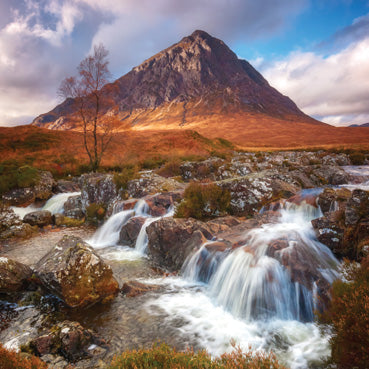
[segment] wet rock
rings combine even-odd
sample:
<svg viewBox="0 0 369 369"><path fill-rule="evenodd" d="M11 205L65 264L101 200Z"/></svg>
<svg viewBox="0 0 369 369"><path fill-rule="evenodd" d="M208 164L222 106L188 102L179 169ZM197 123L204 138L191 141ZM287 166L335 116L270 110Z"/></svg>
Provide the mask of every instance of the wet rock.
<svg viewBox="0 0 369 369"><path fill-rule="evenodd" d="M81 195L78 195L74 196L70 196L64 204L64 215L68 217L78 219L82 219L85 215L85 214L82 207L82 200Z"/></svg>
<svg viewBox="0 0 369 369"><path fill-rule="evenodd" d="M207 239L211 239L212 235L209 229L205 223L192 219L162 218L148 226L146 230L149 239L148 248L148 253L152 260L159 265L172 271L180 270L187 256L202 244Z"/></svg>
<svg viewBox="0 0 369 369"><path fill-rule="evenodd" d="M165 215L172 206L177 202L181 200L183 196L183 192L169 192L167 193L163 193L152 196L146 197L145 200L148 206L148 212L151 216L156 217Z"/></svg>
<svg viewBox="0 0 369 369"><path fill-rule="evenodd" d="M128 297L135 297L141 295L150 291L156 290L160 287L156 285L149 285L133 280L132 281L128 281L124 283L120 291Z"/></svg>
<svg viewBox="0 0 369 369"><path fill-rule="evenodd" d="M113 179L113 175L109 174L97 173L89 173L81 176L79 182L81 189L81 193L82 209L84 213L87 207L92 204L104 204L105 208L119 196L119 192L115 184Z"/></svg>
<svg viewBox="0 0 369 369"><path fill-rule="evenodd" d="M360 219L369 217L369 191L359 190L361 189L357 189L352 192L352 197L348 200L345 211L345 224L348 226L352 226L358 223Z"/></svg>
<svg viewBox="0 0 369 369"><path fill-rule="evenodd" d="M52 190L56 183L51 173L47 171L39 171L39 179L37 183L34 187L35 198L38 200L46 200L50 198L53 195Z"/></svg>
<svg viewBox="0 0 369 369"><path fill-rule="evenodd" d="M30 341L28 345L34 353L42 357L46 361L55 364L55 360L58 359L58 356L66 359L70 362L74 362L87 357L92 357L90 349L91 345L106 346L106 342L102 339L94 332L81 326L78 322L64 321L52 327L50 331Z"/></svg>
<svg viewBox="0 0 369 369"><path fill-rule="evenodd" d="M125 245L132 247L134 247L138 236L143 224L145 223L145 218L143 217L134 217L129 219L127 223L123 226L120 232L119 241L120 244Z"/></svg>
<svg viewBox="0 0 369 369"><path fill-rule="evenodd" d="M342 169L336 166L325 165L313 168L310 176L314 181L317 186L322 185L330 184L331 185L336 185L347 184L349 180L349 174Z"/></svg>
<svg viewBox="0 0 369 369"><path fill-rule="evenodd" d="M78 183L76 181L70 180L66 180L60 179L62 180L58 180L54 188L55 193L63 193L74 192L78 192L80 191L80 187Z"/></svg>
<svg viewBox="0 0 369 369"><path fill-rule="evenodd" d="M18 189L14 189L2 195L2 200L4 204L12 206L21 206L25 207L29 205L35 201L35 193L32 188L22 188Z"/></svg>
<svg viewBox="0 0 369 369"><path fill-rule="evenodd" d="M31 226L35 226L42 227L47 225L52 224L53 221L51 212L46 210L39 210L41 211L36 211L29 213L24 216L23 222L30 224Z"/></svg>
<svg viewBox="0 0 369 369"><path fill-rule="evenodd" d="M5 257L0 257L0 293L10 294L18 291L22 291L28 286L33 273L32 269L26 265L20 263L14 260L9 259Z"/></svg>
<svg viewBox="0 0 369 369"><path fill-rule="evenodd" d="M71 307L84 307L92 305L98 302L106 302L112 299L118 291L119 288L118 283L113 276L111 269L95 251L79 237L69 236L64 236L57 244L54 249L44 256L37 264L35 268L40 279L44 286L62 299L65 303Z"/></svg>
<svg viewBox="0 0 369 369"><path fill-rule="evenodd" d="M322 243L329 247L335 255L339 257L346 256L346 252L343 250L344 246L344 237L345 229L340 226L339 222L335 218L333 213L328 217L323 217L312 220L312 225L316 232L317 239Z"/></svg>
<svg viewBox="0 0 369 369"><path fill-rule="evenodd" d="M345 188L335 189L331 188L327 188L318 196L317 203L320 207L323 213L326 213L332 211L338 210L339 207L342 207L342 203L346 202L351 196L351 191Z"/></svg>
<svg viewBox="0 0 369 369"><path fill-rule="evenodd" d="M27 223L23 223L20 219L14 212L12 209L5 205L0 203L0 239L6 239L14 237L21 238L30 238L33 234L37 232L37 227L33 227Z"/></svg>
<svg viewBox="0 0 369 369"><path fill-rule="evenodd" d="M185 185L171 178L165 178L156 174L152 172L148 171L149 172L141 172L140 178L129 181L127 185L127 192L130 197L137 198L141 198L145 196L152 195L158 193L167 192L171 192L184 191Z"/></svg>

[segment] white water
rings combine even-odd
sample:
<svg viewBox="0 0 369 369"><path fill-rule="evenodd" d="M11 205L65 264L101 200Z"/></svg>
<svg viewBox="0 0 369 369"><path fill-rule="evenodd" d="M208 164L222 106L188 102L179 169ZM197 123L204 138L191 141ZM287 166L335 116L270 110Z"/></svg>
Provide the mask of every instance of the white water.
<svg viewBox="0 0 369 369"><path fill-rule="evenodd" d="M271 350L277 354L278 358L292 369L306 368L313 363L318 363L330 355L329 335L321 333L317 325L313 323L313 311L316 307L317 282L310 275L309 270L313 267L316 278L323 279L330 283L338 276L336 269L338 262L327 247L317 241L310 221L321 215L320 210L304 203L298 205L286 203L278 223L274 224L266 224L259 228L250 231L245 245L231 252L225 253L217 252L213 254L206 249L206 244L184 264L183 278L175 278L152 282L170 286L168 293L150 301L147 307L154 313L159 309L168 315L168 322L183 322L178 329L186 337L196 338L198 344L205 348L213 355L220 355L224 352L233 350L229 341L233 340L244 350L248 350L250 345L253 350ZM297 262L297 270L308 271L300 275L301 284L293 280L291 276ZM269 247L276 241L284 241L286 247L274 250L274 258Z"/></svg>
<svg viewBox="0 0 369 369"><path fill-rule="evenodd" d="M43 210L48 210L53 214L60 213L64 213L64 204L68 199L69 197L79 195L82 193L78 192L69 192L67 193L63 193L57 194L53 196L41 207L39 207L34 204L32 204L27 207L11 207L17 216L18 215L22 220L25 215L34 211Z"/></svg>

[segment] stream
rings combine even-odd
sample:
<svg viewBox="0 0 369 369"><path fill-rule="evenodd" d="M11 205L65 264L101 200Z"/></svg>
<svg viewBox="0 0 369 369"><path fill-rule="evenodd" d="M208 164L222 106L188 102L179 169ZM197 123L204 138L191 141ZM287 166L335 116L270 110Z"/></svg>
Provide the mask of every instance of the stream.
<svg viewBox="0 0 369 369"><path fill-rule="evenodd" d="M113 355L127 349L151 346L152 342L161 340L180 349L192 346L196 349L207 349L211 355L217 356L232 350L233 343L245 349L273 351L280 361L292 369L305 368L323 368L324 359L330 356L329 329L321 330L314 321L314 311L319 308L318 301L319 285L306 273L293 280L289 272L297 265L312 264L320 282L329 284L339 277L339 263L330 250L316 239L310 220L320 217L322 212L304 201L299 205L286 203L281 207L279 220L248 231L246 243L235 249L221 253L208 253L205 244L184 263L181 273L177 276L163 277L151 264L146 254L147 240L146 227L159 218L149 216L145 202L141 199L132 210L117 211L95 232L92 228L64 229L54 233L50 231L28 240L10 243L1 254L32 266L65 234L75 234L85 239L111 266L120 286L126 281L135 279L147 284L159 285L158 289L130 299L120 294L109 305L96 305L86 310L64 312L69 320L76 320L86 327L94 330L110 342L110 348L106 360L110 360ZM33 306L18 309L14 325L0 332L0 341L8 347L16 347L38 330L37 321L40 314ZM118 244L120 228L131 218L136 216L146 217L134 248ZM369 175L369 167L344 167L353 176ZM344 186L350 189L359 188L369 190L369 183L355 183ZM274 250L272 255L270 246L280 240L286 241L287 247ZM174 209L170 209L165 216L172 216ZM66 199L59 197L58 204Z"/></svg>

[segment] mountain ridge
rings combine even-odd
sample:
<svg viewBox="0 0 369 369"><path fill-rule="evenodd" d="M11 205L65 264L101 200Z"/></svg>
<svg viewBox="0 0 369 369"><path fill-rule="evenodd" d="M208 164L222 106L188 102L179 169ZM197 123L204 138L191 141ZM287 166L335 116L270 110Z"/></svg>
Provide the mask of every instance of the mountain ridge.
<svg viewBox="0 0 369 369"><path fill-rule="evenodd" d="M259 115L273 119L318 124L323 124L304 114L291 99L281 94L268 83L264 77L245 60L239 59L224 42L203 31L197 30L177 43L152 56L123 76L111 83L104 86L102 90L112 103L106 113L114 114L121 123L119 129L123 130L129 127L135 129L146 129L149 125L151 129L170 129L182 127L186 125L193 129L217 115L223 120L228 116L241 115ZM68 99L49 112L41 115L31 123L36 126L62 130L69 129L79 130L79 126L71 118L74 112L72 99Z"/></svg>

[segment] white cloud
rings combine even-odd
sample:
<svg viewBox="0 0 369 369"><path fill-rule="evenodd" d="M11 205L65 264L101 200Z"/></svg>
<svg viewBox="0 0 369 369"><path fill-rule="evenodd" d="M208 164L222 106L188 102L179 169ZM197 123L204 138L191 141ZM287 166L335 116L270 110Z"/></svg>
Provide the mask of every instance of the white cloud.
<svg viewBox="0 0 369 369"><path fill-rule="evenodd" d="M369 115L369 36L358 42L353 42L346 48L327 56L312 52L294 52L283 59L269 64L261 64L261 71L268 81L282 93L292 98L305 113L316 116L328 123L339 125L350 123L364 123Z"/></svg>

